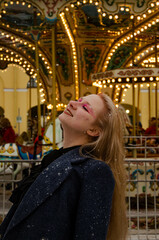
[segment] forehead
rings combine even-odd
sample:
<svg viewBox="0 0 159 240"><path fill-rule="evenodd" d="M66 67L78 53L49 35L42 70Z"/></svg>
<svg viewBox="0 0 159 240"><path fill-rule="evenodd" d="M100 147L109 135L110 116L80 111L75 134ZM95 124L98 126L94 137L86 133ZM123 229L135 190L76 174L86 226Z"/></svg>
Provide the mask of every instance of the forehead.
<svg viewBox="0 0 159 240"><path fill-rule="evenodd" d="M101 97L95 94L90 94L92 95L89 95L85 97L83 97L83 100L87 101L90 105L94 111L95 113L99 114L104 110L105 106L103 101Z"/></svg>

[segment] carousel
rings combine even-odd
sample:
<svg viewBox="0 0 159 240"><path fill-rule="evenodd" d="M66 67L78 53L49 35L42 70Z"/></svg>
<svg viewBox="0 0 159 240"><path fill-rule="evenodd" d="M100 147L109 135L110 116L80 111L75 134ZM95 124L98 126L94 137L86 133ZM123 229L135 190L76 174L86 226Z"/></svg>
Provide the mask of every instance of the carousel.
<svg viewBox="0 0 159 240"><path fill-rule="evenodd" d="M77 100L81 96L102 92L109 95L119 109L122 123L127 157L152 157L158 159L159 153L159 61L158 53L159 45L159 1L153 0L124 0L79 0L75 1L71 0L64 1L40 0L0 0L0 119L8 118L18 139L18 143L7 142L0 145L0 159L7 159L40 159L51 150L60 147L62 143L62 132L58 118L59 114L63 111L70 100ZM154 178L158 179L159 173L153 171L151 165L146 169L142 165L139 172L135 167L128 165L127 170L131 171L131 178L136 179L138 173L143 176L144 171L150 179L152 174ZM11 163L0 162L0 174L13 171ZM154 119L153 128L153 137L144 133L151 126L149 122ZM151 185L149 191L150 196L159 189L159 185ZM136 185L135 181L131 184L131 196L136 197ZM12 178L15 179L22 165L17 165ZM145 185L140 185L139 192L143 194ZM20 138L24 132L28 134L26 140ZM22 167L27 168L27 162ZM130 187L128 192L130 196Z"/></svg>

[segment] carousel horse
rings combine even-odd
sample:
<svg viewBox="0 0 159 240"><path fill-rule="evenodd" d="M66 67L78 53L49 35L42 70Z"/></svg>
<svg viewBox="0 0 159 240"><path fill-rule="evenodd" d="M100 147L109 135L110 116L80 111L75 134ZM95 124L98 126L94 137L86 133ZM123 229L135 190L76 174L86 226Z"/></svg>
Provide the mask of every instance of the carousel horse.
<svg viewBox="0 0 159 240"><path fill-rule="evenodd" d="M1 146L0 147L0 159L4 161L0 163L0 174L11 174L13 175L13 179L15 179L17 175L22 169L27 168L29 167L29 163L21 163L17 163L17 166L15 170L13 169L13 165L11 161L8 162L7 160L20 160L18 159L25 160L31 160L40 159L52 150L53 136L53 123L49 122L46 128L46 130L44 134L42 142L35 147L35 145L23 145L15 143L8 143ZM60 126L60 122L58 118L56 120L56 145L59 149L62 145L62 130Z"/></svg>

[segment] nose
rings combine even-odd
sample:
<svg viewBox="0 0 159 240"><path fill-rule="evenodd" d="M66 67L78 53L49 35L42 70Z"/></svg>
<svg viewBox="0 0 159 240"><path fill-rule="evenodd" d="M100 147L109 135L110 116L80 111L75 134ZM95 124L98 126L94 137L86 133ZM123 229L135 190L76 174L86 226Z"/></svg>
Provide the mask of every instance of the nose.
<svg viewBox="0 0 159 240"><path fill-rule="evenodd" d="M69 106L75 110L77 109L77 106L78 102L76 101L71 100L69 103Z"/></svg>

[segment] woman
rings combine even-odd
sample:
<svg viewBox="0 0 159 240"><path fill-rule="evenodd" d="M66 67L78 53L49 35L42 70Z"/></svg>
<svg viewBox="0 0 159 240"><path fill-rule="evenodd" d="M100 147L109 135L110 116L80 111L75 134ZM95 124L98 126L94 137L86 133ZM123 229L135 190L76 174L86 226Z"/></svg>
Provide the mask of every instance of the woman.
<svg viewBox="0 0 159 240"><path fill-rule="evenodd" d="M43 239L54 240L122 240L126 239L127 223L126 219L125 198L125 173L123 165L123 144L120 126L120 121L117 110L110 98L103 94L97 95L94 94L81 98L77 101L71 101L64 111L59 117L62 125L64 138L63 145L63 149L53 151L44 158L41 164L36 171L32 172L29 181L23 181L19 187L20 190L14 193L12 197L14 204L1 226L1 235L3 240L20 240L22 239L35 240ZM31 186L27 183L31 181Z"/></svg>

